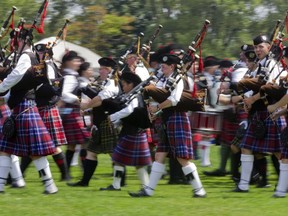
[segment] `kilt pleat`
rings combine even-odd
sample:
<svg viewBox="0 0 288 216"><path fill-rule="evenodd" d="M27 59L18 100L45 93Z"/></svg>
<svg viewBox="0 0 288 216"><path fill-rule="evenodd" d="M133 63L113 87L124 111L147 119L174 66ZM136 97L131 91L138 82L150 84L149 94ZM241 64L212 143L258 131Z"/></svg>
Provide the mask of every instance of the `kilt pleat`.
<svg viewBox="0 0 288 216"><path fill-rule="evenodd" d="M118 137L116 129L113 126L108 119L107 119L102 122L101 122L99 127L98 130L100 132L93 135L92 134L87 148L87 150L98 154L103 153L112 153L114 149L115 145L116 147ZM93 127L92 130L93 132Z"/></svg>
<svg viewBox="0 0 288 216"><path fill-rule="evenodd" d="M281 151L281 147L280 134L282 129L286 127L286 122L284 117L283 116L277 119L275 123L269 118L269 114L267 110L263 111L257 111L253 116L249 124L247 131L240 144L240 147L243 148L251 150L254 152L268 152L272 153L275 152L279 152ZM257 139L255 136L255 122L256 120L260 120L264 121L266 130L265 137L261 139Z"/></svg>
<svg viewBox="0 0 288 216"><path fill-rule="evenodd" d="M149 165L153 162L152 161L146 134L145 132L142 132L135 135L130 135L124 136L119 138L118 142L114 150L112 157L113 161L120 164L128 166L144 166Z"/></svg>
<svg viewBox="0 0 288 216"><path fill-rule="evenodd" d="M49 133L43 122L41 117L36 106L35 102L31 100L25 100L13 109L12 115L16 118L15 122L16 128L17 133L15 137L9 139L4 137L1 132L0 139L0 150L9 154L13 154L19 156L43 156L53 154L55 150L53 142ZM2 131L2 125L1 128Z"/></svg>
<svg viewBox="0 0 288 216"><path fill-rule="evenodd" d="M58 107L55 105L51 106L41 107L39 107L39 113L46 127L49 132L52 139L54 143L55 147L67 144L67 142L65 134L63 127L62 120L59 113Z"/></svg>
<svg viewBox="0 0 288 216"><path fill-rule="evenodd" d="M73 106L72 109L71 113L63 115L62 118L62 122L68 144L83 144L89 137L89 133L86 129L84 125L83 119L81 115L80 114L80 110L79 106Z"/></svg>
<svg viewBox="0 0 288 216"><path fill-rule="evenodd" d="M169 117L165 125L166 129L166 133L168 140L168 142L163 143L165 142L160 141L157 148L157 152L168 152L170 157L171 156L180 158L191 159L193 158L193 150L192 135L190 123L189 119L186 113L184 112L173 112Z"/></svg>

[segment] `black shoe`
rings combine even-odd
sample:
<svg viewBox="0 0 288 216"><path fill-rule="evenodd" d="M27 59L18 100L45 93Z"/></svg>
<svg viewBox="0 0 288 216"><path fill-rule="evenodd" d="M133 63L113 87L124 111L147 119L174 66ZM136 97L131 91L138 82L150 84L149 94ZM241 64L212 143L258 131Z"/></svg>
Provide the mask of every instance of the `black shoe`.
<svg viewBox="0 0 288 216"><path fill-rule="evenodd" d="M68 182L67 184L68 186L75 187L88 187L88 184L83 183L82 181L79 181L74 183Z"/></svg>
<svg viewBox="0 0 288 216"><path fill-rule="evenodd" d="M218 168L217 170L209 172L210 171L204 171L203 174L207 176L220 176L218 177L222 176L225 176L226 174L226 172L220 171Z"/></svg>
<svg viewBox="0 0 288 216"><path fill-rule="evenodd" d="M248 192L248 190L244 190L240 189L237 185L236 188L233 190L231 191L235 192L246 193Z"/></svg>
<svg viewBox="0 0 288 216"><path fill-rule="evenodd" d="M101 191L121 191L121 188L117 189L113 187L115 186L112 185L107 186L109 187L103 188L98 189Z"/></svg>
<svg viewBox="0 0 288 216"><path fill-rule="evenodd" d="M151 196L147 194L145 190L146 189L142 189L137 192L136 193L132 192L128 192L131 197L149 197Z"/></svg>
<svg viewBox="0 0 288 216"><path fill-rule="evenodd" d="M257 186L255 187L260 188L268 188L272 186L266 181L260 180L257 184Z"/></svg>

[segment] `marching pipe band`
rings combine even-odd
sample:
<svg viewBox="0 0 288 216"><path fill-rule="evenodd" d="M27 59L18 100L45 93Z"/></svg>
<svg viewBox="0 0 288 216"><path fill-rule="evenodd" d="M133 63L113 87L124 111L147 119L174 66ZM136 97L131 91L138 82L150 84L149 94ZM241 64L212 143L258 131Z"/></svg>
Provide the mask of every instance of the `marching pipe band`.
<svg viewBox="0 0 288 216"><path fill-rule="evenodd" d="M166 106L162 104L170 97L172 93L182 81L187 72L199 57L196 53L196 49L200 47L207 31L210 21L206 19L203 27L188 47L187 51L182 53L175 69L169 78L165 81L165 85L161 88L151 85L151 81L157 80L158 83L161 78L156 77L152 74L129 91L124 94L115 94L111 97L103 99L101 106L103 106L105 115L112 115L128 106L136 98L141 94L147 101L152 100L159 105L153 106L147 106L148 114L157 115L164 110L174 112L201 111L205 111L205 105L206 95L198 94L198 97L193 97L191 91L184 89L176 106ZM270 97L276 100L280 100L285 96L287 89L287 80L284 80L279 86L277 81L280 77L281 73L285 73L287 69L286 65L282 64L282 70L275 76L272 74L281 61L283 57L286 57L286 53L281 51L282 42L284 35L283 33L284 25L280 20L278 20L269 39L259 38L260 42L269 42L271 46L265 63L260 67L262 58L255 58L254 63L259 66L256 77L250 78L245 77L239 82L238 87L239 94L242 95L248 90L252 90L254 94L259 93L261 101ZM163 26L159 25L153 35L149 38L148 43L141 46L141 38L145 35L142 33L138 34L137 40L125 53L117 63L123 67L119 70L110 73L108 78L114 80L114 84L118 85L118 74L121 81L121 74L123 75L127 66L126 59L131 54L136 54L139 58L139 62L143 62L145 67L149 67L149 56L152 43L159 34ZM77 91L87 95L92 99L98 96L100 92L105 90L107 81L95 82L83 87L77 89ZM48 1L44 1L39 10L32 26L28 31L23 46L18 49L18 53L14 53L14 60L12 65L16 65L26 43L31 40L33 28L35 28L38 19L43 11L44 7ZM64 30L70 21L66 20L65 24L59 32L54 42L47 44L45 52L47 52L57 45L57 41L62 35ZM2 40L2 34L6 28L10 19L17 7L13 7L11 13L1 28L0 37ZM166 53L160 57L161 64L169 63L171 57ZM248 100L244 99L248 113L256 97L252 102ZM111 100L119 106L114 111L110 110L112 106L107 100ZM19 33L23 27L24 21L19 28L15 30L15 42L18 37ZM44 63L48 58L48 52L44 56L40 61L43 67ZM267 61L277 57L277 61L268 64ZM272 100L264 104L271 108ZM38 72L37 66L34 66L35 71ZM225 81L223 76L219 81ZM132 52L136 46L136 53ZM254 42L256 47L258 42ZM253 72L253 69L248 72L247 73ZM17 49L16 45L14 51ZM241 190L247 190L242 188Z"/></svg>

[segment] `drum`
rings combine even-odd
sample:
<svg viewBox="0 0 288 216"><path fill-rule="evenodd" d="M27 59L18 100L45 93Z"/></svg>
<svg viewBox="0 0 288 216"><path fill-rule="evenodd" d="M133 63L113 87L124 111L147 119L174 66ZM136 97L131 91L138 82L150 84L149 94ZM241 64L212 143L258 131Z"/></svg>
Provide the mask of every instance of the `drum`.
<svg viewBox="0 0 288 216"><path fill-rule="evenodd" d="M191 127L192 131L197 132L204 134L219 134L222 132L223 120L223 113L218 111L208 111L204 112L191 112L191 115L189 116L190 120Z"/></svg>

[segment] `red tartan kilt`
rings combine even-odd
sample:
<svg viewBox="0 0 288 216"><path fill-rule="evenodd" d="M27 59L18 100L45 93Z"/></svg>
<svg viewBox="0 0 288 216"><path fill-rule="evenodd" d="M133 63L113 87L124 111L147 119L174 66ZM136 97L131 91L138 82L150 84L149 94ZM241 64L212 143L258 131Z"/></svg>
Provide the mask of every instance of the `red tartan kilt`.
<svg viewBox="0 0 288 216"><path fill-rule="evenodd" d="M253 118L249 123L249 125L245 135L242 140L240 147L243 148L252 150L254 152L271 152L269 153L277 152L281 152L281 146L280 135L281 129L285 128L286 126L286 121L284 117L283 116L277 119L276 124L277 122L277 127L274 123L270 118L267 118L269 115L268 111L256 111L258 112L254 114ZM256 124L252 124L258 119L259 120L264 120L266 130L265 137L262 139L258 139L255 137L255 133L254 129Z"/></svg>
<svg viewBox="0 0 288 216"><path fill-rule="evenodd" d="M67 114L62 116L62 122L68 144L83 144L90 136L89 131L86 130L82 116L80 114L80 108L78 107L73 107L73 109L71 113Z"/></svg>
<svg viewBox="0 0 288 216"><path fill-rule="evenodd" d="M129 135L121 137L120 137L116 147L115 148L112 157L113 161L120 164L128 166L146 166L151 164L152 162L149 146L147 141L147 137L145 132L143 133L139 133L136 135Z"/></svg>
<svg viewBox="0 0 288 216"><path fill-rule="evenodd" d="M49 106L37 108L39 109L39 113L46 127L49 132L54 143L56 147L59 146L67 144L67 142L65 134L62 123L62 120L59 113L58 107L55 105L53 106Z"/></svg>
<svg viewBox="0 0 288 216"><path fill-rule="evenodd" d="M12 114L15 118L17 116L15 122L17 134L15 137L8 139L0 133L0 151L19 156L43 156L53 154L55 151L54 145L50 135L43 121L33 100L25 100L14 108Z"/></svg>

